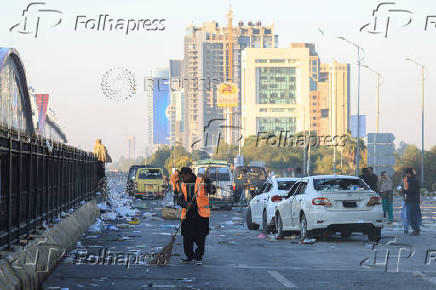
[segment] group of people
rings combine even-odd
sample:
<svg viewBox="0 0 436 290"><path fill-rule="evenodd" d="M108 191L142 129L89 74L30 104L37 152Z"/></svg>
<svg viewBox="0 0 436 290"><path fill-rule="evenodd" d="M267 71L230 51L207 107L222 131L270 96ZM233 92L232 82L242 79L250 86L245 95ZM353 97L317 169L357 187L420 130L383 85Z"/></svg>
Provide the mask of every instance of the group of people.
<svg viewBox="0 0 436 290"><path fill-rule="evenodd" d="M413 230L412 235L419 235L420 227L422 224L422 217L420 207L420 186L417 178L415 169L411 168L406 168L404 171L404 176L402 180L402 184L397 187L404 199L402 211L402 217L404 229L404 233L408 235L409 225ZM372 167L362 168L362 174L360 177L370 188L381 196L384 216L388 218L388 222L390 225L393 221L393 184L392 180L388 175L386 171L383 171L379 177L375 174Z"/></svg>
<svg viewBox="0 0 436 290"><path fill-rule="evenodd" d="M195 258L197 265L201 265L205 249L205 243L206 237L209 233L209 222L210 212L209 195L215 192L214 187L211 181L207 176L207 172L201 176L196 177L191 168L185 167L180 170L176 170L172 176L170 182L173 188L174 197L178 205L182 207L181 218L181 233L183 237L184 252L187 258L179 260L183 263L193 263ZM193 246L194 242L198 246L194 252Z"/></svg>

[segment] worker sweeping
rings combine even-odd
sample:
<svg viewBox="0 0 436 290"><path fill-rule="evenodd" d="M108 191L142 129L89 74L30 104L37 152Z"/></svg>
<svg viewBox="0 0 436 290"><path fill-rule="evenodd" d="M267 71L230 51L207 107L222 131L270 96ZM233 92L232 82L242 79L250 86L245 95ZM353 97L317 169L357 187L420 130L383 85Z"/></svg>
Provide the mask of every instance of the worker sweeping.
<svg viewBox="0 0 436 290"><path fill-rule="evenodd" d="M201 265L205 249L205 245L206 237L209 233L209 219L210 215L209 194L214 194L214 188L211 181L206 176L197 178L190 168L181 168L179 186L182 194L178 194L178 204L182 207L181 220L182 218L181 229L181 233L183 237L184 251L187 259L181 259L181 263L193 263L195 258L197 265ZM195 242L197 246L195 253L193 247Z"/></svg>

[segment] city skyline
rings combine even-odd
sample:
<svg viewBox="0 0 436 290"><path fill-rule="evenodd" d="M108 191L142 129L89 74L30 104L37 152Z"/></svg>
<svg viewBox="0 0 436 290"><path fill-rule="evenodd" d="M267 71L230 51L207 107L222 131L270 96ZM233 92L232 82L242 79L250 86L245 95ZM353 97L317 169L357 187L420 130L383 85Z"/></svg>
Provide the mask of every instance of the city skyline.
<svg viewBox="0 0 436 290"><path fill-rule="evenodd" d="M183 59L184 28L190 25L189 19L193 20L194 25L200 25L204 22L217 20L221 25L225 25L229 3L208 4L192 1L183 4L203 12L195 13L186 8L183 16L174 12L181 3L172 3L173 9L165 9L165 2L147 4L146 14L167 18L165 31L126 35L113 33L73 31L67 25L39 31L38 39L12 32L8 29L20 20L21 13L28 1L15 1L2 11L0 37L3 47L14 47L18 49L27 69L28 83L39 92L46 92L50 94L53 107L70 143L81 144L82 149L91 150L95 139L100 136L116 160L122 155L126 156L125 141L128 136L135 136L137 141L137 156L144 152L145 138L145 96L142 80L152 68L167 66L169 59ZM426 117L425 124L426 134L425 145L427 149L436 144L436 136L430 126L436 123L431 113L436 107L436 99L431 97L435 87L432 83L432 72L436 70L436 64L431 61L431 53L436 47L432 40L436 28L424 29L426 15L436 14L436 4L425 0L427 9L419 8L411 1L397 1L398 6L415 11L413 25L405 28L393 26L388 37L358 31L362 25L372 20L371 13L379 2L375 1L360 2L360 6L341 1L290 4L284 1L278 4L286 13L278 11L273 15L255 17L267 9L268 4L256 2L247 9L246 3L232 3L234 14L233 25L240 21L262 21L266 26L274 22L275 34L279 35L279 47L285 47L291 42L310 42L315 43L321 62L332 63L331 59L351 64L351 114L356 114L356 52L334 37L343 35L365 47L365 63L384 74L384 82L381 88L380 119L380 132L393 132L397 142L402 141L420 146L420 74L416 67L404 61L404 57L411 57L425 64L430 72L426 82ZM133 71L138 81L136 95L130 100L119 102L110 101L101 92L100 85L102 74L112 67L123 67ZM367 132L375 132L375 108L376 80L373 73L362 71L361 114L367 115ZM64 23L74 23L75 14L100 15L99 0L83 9L63 1L51 1L46 4L63 12ZM102 11L118 17L134 17L142 14L127 7L121 9L116 6L114 1L109 1ZM312 11L313 19L304 19L297 11ZM146 6L138 1L129 1L134 5Z"/></svg>

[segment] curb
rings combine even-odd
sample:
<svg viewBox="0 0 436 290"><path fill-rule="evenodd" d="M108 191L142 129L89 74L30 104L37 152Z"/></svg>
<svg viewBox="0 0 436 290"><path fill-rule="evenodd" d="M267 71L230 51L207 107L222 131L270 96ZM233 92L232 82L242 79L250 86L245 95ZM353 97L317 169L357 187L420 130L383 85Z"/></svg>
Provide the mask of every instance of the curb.
<svg viewBox="0 0 436 290"><path fill-rule="evenodd" d="M76 243L94 222L100 213L95 200L91 200L76 210L69 216L63 219L57 224L47 230L36 233L26 246L18 247L14 252L2 252L2 259L0 259L0 289L37 289L41 282L48 277L55 267L58 261L62 259L64 254L74 247Z"/></svg>

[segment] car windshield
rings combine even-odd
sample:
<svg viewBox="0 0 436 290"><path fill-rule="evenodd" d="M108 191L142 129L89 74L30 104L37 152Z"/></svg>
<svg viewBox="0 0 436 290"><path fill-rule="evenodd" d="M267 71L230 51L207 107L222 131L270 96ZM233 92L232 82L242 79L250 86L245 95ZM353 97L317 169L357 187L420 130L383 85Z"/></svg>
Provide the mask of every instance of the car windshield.
<svg viewBox="0 0 436 290"><path fill-rule="evenodd" d="M210 167L208 171L208 176L210 180L215 181L231 181L230 176L230 171L225 167ZM198 174L199 176L203 175L207 167L202 167L198 168Z"/></svg>
<svg viewBox="0 0 436 290"><path fill-rule="evenodd" d="M278 190L289 190L296 181L279 181L278 184Z"/></svg>
<svg viewBox="0 0 436 290"><path fill-rule="evenodd" d="M141 169L140 173L139 171L138 179L161 179L163 178L162 173L160 169Z"/></svg>
<svg viewBox="0 0 436 290"><path fill-rule="evenodd" d="M353 190L367 190L371 189L360 179L344 178L325 178L323 179L314 179L313 182L315 190L322 191L332 191Z"/></svg>

